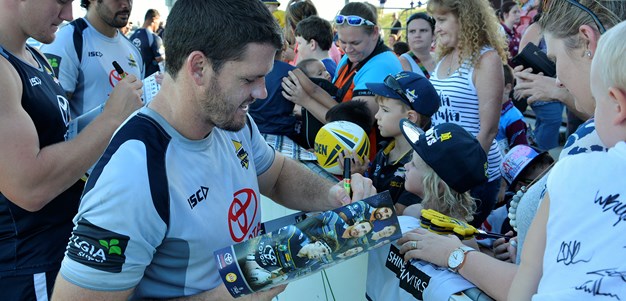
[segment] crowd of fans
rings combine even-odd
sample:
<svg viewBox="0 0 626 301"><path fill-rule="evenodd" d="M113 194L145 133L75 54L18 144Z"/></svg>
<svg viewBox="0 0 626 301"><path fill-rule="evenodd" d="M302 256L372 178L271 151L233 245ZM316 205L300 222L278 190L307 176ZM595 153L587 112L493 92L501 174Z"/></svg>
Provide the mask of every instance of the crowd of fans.
<svg viewBox="0 0 626 301"><path fill-rule="evenodd" d="M304 210L326 209L352 201L338 185L313 179L295 193L284 189L317 177L299 169L264 145L260 134L285 135L309 150L320 127L329 121L346 120L359 124L369 135L372 150L365 160L344 152L339 159L351 158L356 200L378 191L390 190L397 214L419 218L422 209L433 209L487 231L501 233L505 238L460 241L456 236L438 235L424 229L409 230L396 244L406 260L419 261L450 269L496 300L576 300L598 295L626 298L625 268L624 259L626 241L619 238L626 218L623 182L626 168L626 65L621 57L626 50L626 0L588 0L506 1L496 10L488 0L429 0L425 11L408 16L404 25L394 13L391 32L385 39L376 7L366 2L348 2L331 21L320 18L312 0L267 1L247 0L242 4L177 1L165 30L158 11L147 10L143 25L133 32L129 17L133 1L81 0L87 16L73 20L70 3L48 0L43 5L3 0L0 15L0 71L9 75L1 80L0 136L5 142L0 150L0 289L8 300L47 299L55 289L56 298L82 297L185 297L197 294L218 300L229 297L214 270L194 272L194 285L165 274L181 249L192 252L211 244L181 229L176 207L156 194L178 195L178 188L190 180L182 166L203 174L190 158L213 160L211 150L223 157L239 138L236 162L207 170L243 179L214 178L209 181L240 182L280 200L281 204ZM108 197L130 212L139 208L114 195L132 196L132 179L120 182L113 167L127 167L145 182L136 197L151 195L145 228L107 221ZM155 73L164 89L152 105L141 107L141 80ZM535 47L555 74L525 65L524 49ZM129 252L129 257L97 260L97 254L78 245L99 242L111 254ZM95 110L99 113L68 136L72 121ZM279 287L250 298L269 300L285 288ZM373 255L368 262L370 272L386 264ZM458 251L464 255L460 265L451 265L449 258ZM40 50L25 44L28 37L44 43ZM388 299L368 288L368 300ZM245 167L244 173L227 173L232 166ZM164 152L170 140L178 144L173 152ZM220 244L233 243L216 231ZM86 278L93 276L109 280L100 284ZM161 180L173 192L152 185ZM566 139L560 139L561 126L567 124ZM163 162L181 161L178 170ZM123 273L123 278L109 278L106 273ZM196 13L198 20L187 23L188 14ZM218 136L223 141L197 145ZM49 28L37 22L38 18L55 25ZM62 20L72 22L55 33ZM380 280L368 275L368 286ZM191 244L187 250L173 240ZM218 197L234 195L222 189ZM297 203L311 197L313 204ZM162 295L147 291L163 289ZM125 156L142 161L120 160ZM217 22L219 33L210 27Z"/></svg>

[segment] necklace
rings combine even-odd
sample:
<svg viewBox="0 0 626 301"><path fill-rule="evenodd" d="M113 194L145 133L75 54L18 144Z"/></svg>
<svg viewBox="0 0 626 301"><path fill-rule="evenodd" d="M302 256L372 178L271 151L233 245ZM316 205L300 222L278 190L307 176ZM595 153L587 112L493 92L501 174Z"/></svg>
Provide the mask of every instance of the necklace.
<svg viewBox="0 0 626 301"><path fill-rule="evenodd" d="M508 216L510 220L510 224L516 233L517 231L518 233L516 217L516 212L520 201L524 194L527 190L526 186L522 186L520 190L516 192L516 194L511 198L509 212L508 211Z"/></svg>
<svg viewBox="0 0 626 301"><path fill-rule="evenodd" d="M447 69L446 75L449 76L450 76L451 72L452 72L452 68L454 64L454 55L456 52L456 50L455 50L450 57L449 65Z"/></svg>
<svg viewBox="0 0 626 301"><path fill-rule="evenodd" d="M540 179L553 167L556 162L555 161L543 171L530 183L526 186L522 186L520 190L515 193L512 197L510 202L510 206L508 216L510 220L510 224L516 233L518 231L517 224L516 215L519 204L521 200L524 195L533 184Z"/></svg>

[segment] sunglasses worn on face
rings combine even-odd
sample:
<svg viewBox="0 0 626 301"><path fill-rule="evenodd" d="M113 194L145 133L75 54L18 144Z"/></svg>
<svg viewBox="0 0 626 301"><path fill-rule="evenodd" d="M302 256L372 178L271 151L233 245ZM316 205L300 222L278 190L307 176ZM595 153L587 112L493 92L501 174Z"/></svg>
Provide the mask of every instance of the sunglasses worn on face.
<svg viewBox="0 0 626 301"><path fill-rule="evenodd" d="M384 85L391 89L399 95L402 99L406 101L410 104L411 102L407 97L401 87L397 80L392 75L388 75L384 80Z"/></svg>
<svg viewBox="0 0 626 301"><path fill-rule="evenodd" d="M341 25L345 23L352 26L360 26L366 24L364 25L370 26L374 26L376 25L372 22L359 16L351 15L347 16L341 15L337 15L335 19L335 23L338 25Z"/></svg>

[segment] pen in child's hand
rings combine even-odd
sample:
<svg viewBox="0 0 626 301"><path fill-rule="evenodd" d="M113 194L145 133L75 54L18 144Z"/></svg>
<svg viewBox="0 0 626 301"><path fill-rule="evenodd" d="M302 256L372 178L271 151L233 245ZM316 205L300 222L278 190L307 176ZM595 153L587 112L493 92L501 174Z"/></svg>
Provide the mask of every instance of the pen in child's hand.
<svg viewBox="0 0 626 301"><path fill-rule="evenodd" d="M351 197L351 177L350 179L351 172L350 168L351 169L350 165L351 163L351 159L349 158L344 158L344 173L343 175L344 187L348 196Z"/></svg>
<svg viewBox="0 0 626 301"><path fill-rule="evenodd" d="M115 61L113 61L112 64L116 71L120 76L123 80L125 77L125 73L124 71L119 64Z"/></svg>

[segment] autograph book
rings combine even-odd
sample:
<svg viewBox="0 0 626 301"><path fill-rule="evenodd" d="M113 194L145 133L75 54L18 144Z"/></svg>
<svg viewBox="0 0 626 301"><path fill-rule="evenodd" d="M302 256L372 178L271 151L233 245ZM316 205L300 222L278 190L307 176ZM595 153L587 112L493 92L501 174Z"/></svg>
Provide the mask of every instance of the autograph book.
<svg viewBox="0 0 626 301"><path fill-rule="evenodd" d="M220 276L231 295L237 297L287 283L330 267L343 261L396 240L402 235L398 221L389 192L385 191L369 198L335 209L315 214L298 213L264 223L264 234L243 242L213 252L218 264Z"/></svg>

